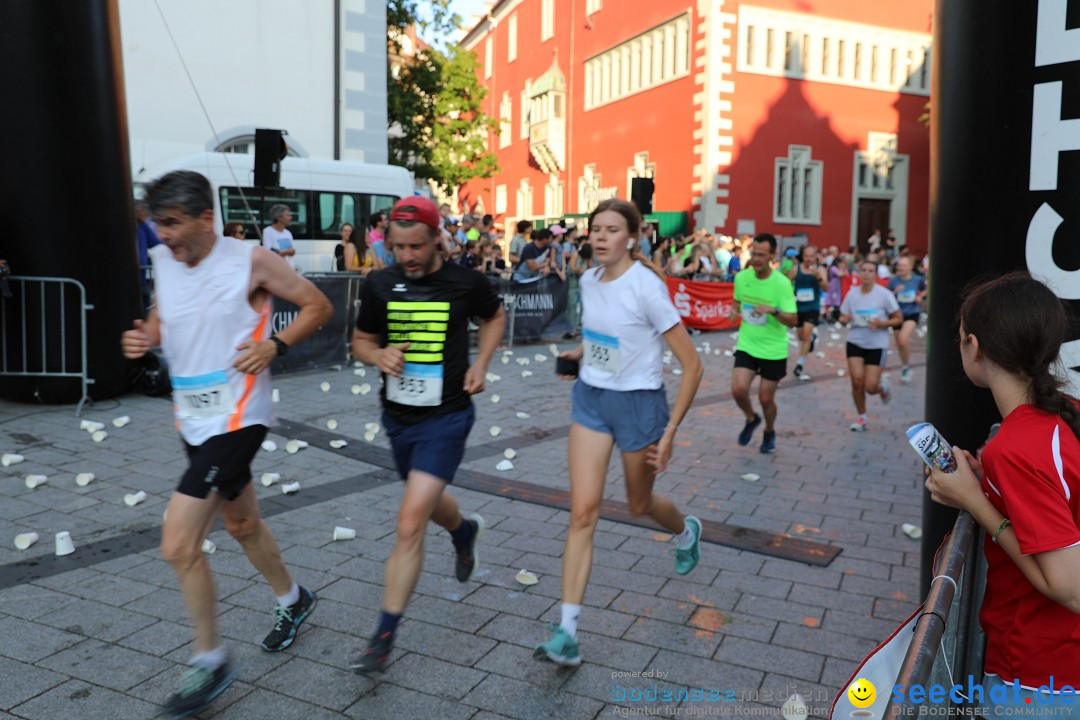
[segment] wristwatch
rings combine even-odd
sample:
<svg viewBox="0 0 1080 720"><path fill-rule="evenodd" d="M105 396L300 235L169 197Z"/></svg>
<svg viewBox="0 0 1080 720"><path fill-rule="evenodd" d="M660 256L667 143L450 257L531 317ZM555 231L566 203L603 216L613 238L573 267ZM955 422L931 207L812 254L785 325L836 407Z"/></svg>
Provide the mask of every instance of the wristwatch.
<svg viewBox="0 0 1080 720"><path fill-rule="evenodd" d="M281 356L285 355L288 351L290 347L288 344L276 335L272 335L269 339L274 342L277 348L277 356Z"/></svg>

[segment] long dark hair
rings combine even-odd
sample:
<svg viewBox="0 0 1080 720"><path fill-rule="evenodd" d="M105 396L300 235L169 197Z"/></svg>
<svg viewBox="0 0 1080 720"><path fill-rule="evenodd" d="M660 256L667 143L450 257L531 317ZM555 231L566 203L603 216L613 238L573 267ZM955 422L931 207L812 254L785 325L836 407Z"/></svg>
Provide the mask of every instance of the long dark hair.
<svg viewBox="0 0 1080 720"><path fill-rule="evenodd" d="M958 315L964 332L976 335L981 349L988 359L1009 372L1022 374L1029 379L1033 404L1043 411L1059 415L1080 440L1080 414L1072 398L1061 393L1063 383L1050 371L1070 330L1068 312L1059 298L1046 286L1025 272L1015 272L969 287Z"/></svg>
<svg viewBox="0 0 1080 720"><path fill-rule="evenodd" d="M629 235L633 238L634 242L630 250L630 256L633 261L641 261L644 266L659 276L661 280L665 280L649 262L645 261L640 252L638 242L643 219L638 209L633 203L617 198L609 198L600 202L588 217L588 226L591 231L595 217L602 212L611 211L617 212L625 218Z"/></svg>

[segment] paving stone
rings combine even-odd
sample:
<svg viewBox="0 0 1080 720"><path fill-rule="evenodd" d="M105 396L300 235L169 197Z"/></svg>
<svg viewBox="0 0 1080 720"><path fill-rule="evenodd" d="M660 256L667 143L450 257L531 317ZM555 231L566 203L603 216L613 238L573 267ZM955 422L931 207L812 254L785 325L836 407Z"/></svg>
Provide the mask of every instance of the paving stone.
<svg viewBox="0 0 1080 720"><path fill-rule="evenodd" d="M563 692L551 693L542 688L524 682L503 677L489 676L464 698L464 702L520 720L530 720L544 718L580 718L584 720L596 717L603 707L603 703L583 696Z"/></svg>
<svg viewBox="0 0 1080 720"><path fill-rule="evenodd" d="M475 664L474 668L498 675L510 677L554 690L561 686L568 678L582 669L568 669L555 664L534 658L533 648L504 643L500 643Z"/></svg>
<svg viewBox="0 0 1080 720"><path fill-rule="evenodd" d="M360 720L401 720L403 716L403 709L408 708L408 717L425 718L436 718L448 720L468 720L475 712L475 704L461 704L411 690L386 682L380 682L375 688L363 696L345 711L346 716Z"/></svg>
<svg viewBox="0 0 1080 720"><path fill-rule="evenodd" d="M71 680L12 709L20 717L30 720L55 720L59 718L77 718L81 720L114 720L122 718L155 717L159 712L159 707L114 691L75 680Z"/></svg>
<svg viewBox="0 0 1080 720"><path fill-rule="evenodd" d="M668 580L657 595L680 602L687 601L696 605L726 609L733 609L740 599L741 595L737 589L727 587L724 582L724 573L722 572L715 586L711 587L705 587L680 580Z"/></svg>
<svg viewBox="0 0 1080 720"><path fill-rule="evenodd" d="M470 667L491 650L497 644L492 639L410 619L406 619L399 627L395 640L395 645L402 650L409 651Z"/></svg>
<svg viewBox="0 0 1080 720"><path fill-rule="evenodd" d="M340 712L355 702L360 694L374 683L359 676L342 666L329 665L312 661L302 657L294 657L270 673L260 684L268 688L276 688L280 693L321 708L327 708Z"/></svg>
<svg viewBox="0 0 1080 720"><path fill-rule="evenodd" d="M825 658L823 655L807 653L802 651L740 638L726 637L713 656L715 660L726 663L768 672L776 672L793 677L818 682Z"/></svg>
<svg viewBox="0 0 1080 720"><path fill-rule="evenodd" d="M418 596L410 602L406 612L410 618L444 626L464 632L474 633L497 615L497 611L480 607L463 602L456 602L429 596Z"/></svg>
<svg viewBox="0 0 1080 720"><path fill-rule="evenodd" d="M33 584L23 584L0 591L0 606L6 614L27 620L33 620L41 616L78 602L78 599L68 594L47 588L39 587Z"/></svg>
<svg viewBox="0 0 1080 720"><path fill-rule="evenodd" d="M315 718L328 720L343 719L348 716L323 708L316 708L309 704L266 689L257 688L230 706L227 711L228 720L267 720L270 711L274 720L311 720Z"/></svg>
<svg viewBox="0 0 1080 720"><path fill-rule="evenodd" d="M682 602L665 598L628 591L624 591L611 603L610 608L618 612L647 617L677 624L684 624L698 606L690 601Z"/></svg>
<svg viewBox="0 0 1080 720"><path fill-rule="evenodd" d="M194 637L194 630L190 625L161 620L138 631L124 637L118 641L119 645L148 654L159 656L164 656L191 643Z"/></svg>
<svg viewBox="0 0 1080 720"><path fill-rule="evenodd" d="M656 647L677 650L709 658L719 645L722 637L722 619L713 624L699 623L698 627L678 625L648 618L638 618L624 635L625 639Z"/></svg>
<svg viewBox="0 0 1080 720"><path fill-rule="evenodd" d="M465 603L529 618L538 618L553 604L550 598L528 593L523 591L487 586L479 589L464 598Z"/></svg>
<svg viewBox="0 0 1080 720"><path fill-rule="evenodd" d="M408 653L394 662L393 666L387 670L386 678L391 682L419 692L450 700L459 700L487 676L486 672L414 653Z"/></svg>
<svg viewBox="0 0 1080 720"><path fill-rule="evenodd" d="M744 595L735 609L741 612L767 618L799 624L804 622L821 621L824 612L820 607L800 602L777 600L770 598L756 597L752 595Z"/></svg>
<svg viewBox="0 0 1080 720"><path fill-rule="evenodd" d="M6 658L0 658L0 677L6 678L4 682L0 682L0 709L7 710L46 691L67 681L66 676L24 663L20 663ZM16 682L10 681L17 678Z"/></svg>
<svg viewBox="0 0 1080 720"><path fill-rule="evenodd" d="M798 626L781 622L772 639L772 644L795 648L828 656L847 659L858 662L877 646L878 641L855 637L850 634L834 632L817 627Z"/></svg>
<svg viewBox="0 0 1080 720"><path fill-rule="evenodd" d="M37 618L36 622L73 633L108 642L112 642L155 623L156 618L88 600L83 600Z"/></svg>
<svg viewBox="0 0 1080 720"><path fill-rule="evenodd" d="M0 655L24 662L34 663L81 642L85 639L80 635L16 618L9 618L4 620L4 642L0 644Z"/></svg>
<svg viewBox="0 0 1080 720"><path fill-rule="evenodd" d="M38 662L41 666L93 684L120 691L126 690L170 667L171 663L153 656L95 640L86 640L81 643L56 653Z"/></svg>

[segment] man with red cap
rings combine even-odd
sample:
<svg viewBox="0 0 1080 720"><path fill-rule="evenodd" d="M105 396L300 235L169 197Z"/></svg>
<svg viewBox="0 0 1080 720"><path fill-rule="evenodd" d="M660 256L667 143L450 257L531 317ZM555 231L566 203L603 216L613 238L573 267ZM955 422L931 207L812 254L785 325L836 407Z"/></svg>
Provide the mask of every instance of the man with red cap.
<svg viewBox="0 0 1080 720"><path fill-rule="evenodd" d="M367 648L349 664L356 673L382 672L390 655L396 628L422 569L424 535L429 519L449 531L456 552L455 575L461 583L472 578L478 563L476 544L485 524L477 514L463 517L454 498L446 491L463 457L466 440L476 416L470 396L483 391L487 369L505 327L505 317L500 300L485 275L444 260L438 248L442 219L434 202L417 195L399 200L390 212L386 238L397 264L369 275L363 287L360 313L352 344L354 356L383 372L383 423L389 435L396 465L406 485L398 516L394 548L386 564L384 598L378 627ZM469 363L468 318L481 318L476 359Z"/></svg>

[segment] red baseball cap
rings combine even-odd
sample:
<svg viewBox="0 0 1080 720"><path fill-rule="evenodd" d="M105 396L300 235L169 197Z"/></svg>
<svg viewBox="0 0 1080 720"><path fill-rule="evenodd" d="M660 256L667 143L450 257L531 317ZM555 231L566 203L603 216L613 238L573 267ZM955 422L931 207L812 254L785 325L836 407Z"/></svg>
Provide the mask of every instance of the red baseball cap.
<svg viewBox="0 0 1080 720"><path fill-rule="evenodd" d="M442 218L437 207L433 201L423 196L415 195L401 198L392 208L389 215L389 221L396 221L404 220L413 221L418 221L438 230L442 227ZM406 211L402 208L411 208Z"/></svg>

